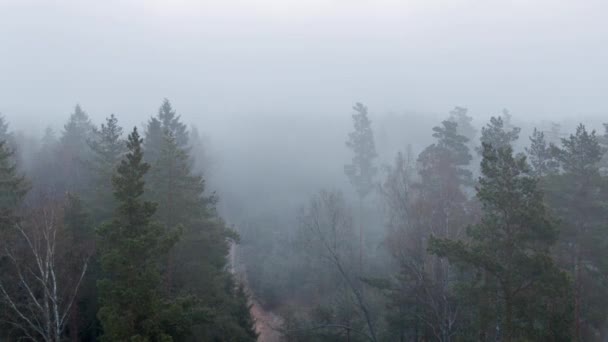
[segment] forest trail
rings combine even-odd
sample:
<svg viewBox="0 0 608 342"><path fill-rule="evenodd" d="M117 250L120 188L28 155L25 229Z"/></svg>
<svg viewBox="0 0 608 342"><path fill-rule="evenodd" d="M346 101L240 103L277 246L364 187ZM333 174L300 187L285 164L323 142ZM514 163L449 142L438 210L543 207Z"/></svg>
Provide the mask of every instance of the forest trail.
<svg viewBox="0 0 608 342"><path fill-rule="evenodd" d="M248 286L244 265L237 263L237 248L236 244L232 244L230 251L230 270L245 287L245 289L249 296L251 308L251 314L256 323L256 329L259 335L258 341L263 342L281 342L281 335L278 329L282 324L282 319L277 315L270 311L265 310L261 304L255 299L255 296Z"/></svg>
<svg viewBox="0 0 608 342"><path fill-rule="evenodd" d="M256 300L252 299L251 302L252 306L251 309L251 313L255 320L256 324L256 329L259 334L258 341L263 342L281 342L281 334L277 330L281 325L282 321L280 317L271 312L264 310L263 308Z"/></svg>

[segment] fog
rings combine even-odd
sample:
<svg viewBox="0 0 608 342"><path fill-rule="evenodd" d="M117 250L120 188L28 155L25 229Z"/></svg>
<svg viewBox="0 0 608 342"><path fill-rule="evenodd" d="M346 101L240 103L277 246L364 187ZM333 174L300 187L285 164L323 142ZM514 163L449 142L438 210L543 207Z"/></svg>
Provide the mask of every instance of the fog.
<svg viewBox="0 0 608 342"><path fill-rule="evenodd" d="M79 103L97 123L112 112L118 115L125 126L140 125L156 111L161 98L169 98L185 121L196 124L222 150L264 140L265 129L275 116L289 122L311 122L283 128L287 137L297 135L307 141L305 127L342 125L335 133L334 145L339 144L349 124L351 104L360 100L370 107L372 117L407 111L438 119L456 105L467 107L479 126L505 108L528 121L592 118L608 112L608 103L603 99L608 78L606 67L608 27L602 15L608 8L604 1L441 1L434 0L326 1L233 0L221 1L169 0L139 1L70 1L4 0L0 2L0 109L15 128L41 131L49 124L59 129L75 103ZM256 131L248 129L257 121L260 126ZM429 129L439 120L430 120Z"/></svg>
<svg viewBox="0 0 608 342"><path fill-rule="evenodd" d="M401 264L391 258L391 229L396 211L384 197L393 172L401 166L414 191L421 191L423 155L438 141L432 128L441 125L455 107L467 108L476 132L468 145L472 161L454 166L471 172L475 181L482 173L481 129L495 116L503 115L505 132L514 127L522 128L518 139L507 141L516 153L528 153L534 127L548 134L559 123L561 139L574 132L580 122L597 131L599 143L607 147L602 124L607 122L608 56L607 1L511 0L121 0L92 1L40 0L0 0L0 112L16 134L17 168L33 179L34 190L40 190L45 167L38 164L44 151L39 141L49 126L61 137L64 126L78 103L97 126L114 113L126 136L134 125L147 139L150 118L156 116L164 99L168 99L188 129L197 128L203 145L183 148L206 180L205 194L217 193L219 218L241 235L240 252L231 251L230 268L242 277L257 318L269 314L281 324L311 322L318 318L309 301L320 305L345 300L328 289L339 286L364 287L370 284L351 286L347 276L350 271L358 283L364 277L393 280ZM359 257L368 259L357 268L351 253L341 280L321 278L331 272L313 260L324 253L301 247L315 239L301 232L303 226L314 226L315 209L325 205L348 217L360 236ZM353 104L360 102L367 106L375 140L377 176L366 203L345 173L345 165L351 162L354 153L345 143L353 127ZM385 297L370 290L366 295L375 317L357 327L376 341L370 320L388 334L391 322L384 313ZM459 228L478 222L483 210L474 198L479 184L461 182L462 198L466 198ZM586 330L587 336L608 336L608 321L601 315L603 321ZM409 203L428 223L440 215ZM549 194L556 177L536 173ZM396 154L411 152L410 165L394 163ZM567 169L557 150L551 150L559 173ZM69 184L58 187L66 194L73 192ZM305 285L299 287L286 278L293 277ZM557 136L547 142L561 146ZM304 306L292 316L292 306ZM357 290L353 297L363 307ZM513 117L506 121L505 108ZM557 204L547 205L559 213Z"/></svg>
<svg viewBox="0 0 608 342"><path fill-rule="evenodd" d="M148 115L156 110L156 103L164 97L171 98L187 121L200 120L210 126L227 117L268 113L299 116L344 116L354 101L363 101L376 113L410 110L426 113L443 113L456 105L467 106L475 117L483 118L506 107L518 116L547 118L597 115L605 112L608 106L602 99L608 73L602 66L608 52L604 43L608 33L602 14L608 9L604 1L441 1L433 0L327 1L231 0L223 1L165 0L143 1L67 1L3 0L0 4L0 75L0 111L18 119L15 126L38 122L37 117L62 118L77 101L95 118L100 119L111 112L132 117Z"/></svg>

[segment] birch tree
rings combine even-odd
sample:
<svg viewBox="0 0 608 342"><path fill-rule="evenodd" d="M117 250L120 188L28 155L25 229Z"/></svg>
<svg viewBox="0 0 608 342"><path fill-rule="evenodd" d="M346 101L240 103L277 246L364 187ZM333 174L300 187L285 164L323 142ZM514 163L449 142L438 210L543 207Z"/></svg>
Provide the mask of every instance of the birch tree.
<svg viewBox="0 0 608 342"><path fill-rule="evenodd" d="M66 257L69 247L69 239L65 233L63 222L63 209L59 203L49 203L38 209L31 210L28 214L28 219L13 225L3 249L4 259L3 268L5 272L0 280L0 297L9 314L4 317L5 322L14 327L20 332L19 337L34 341L58 342L62 340L69 317L82 280L87 270L88 257L81 257L77 266L77 272L73 273L73 263Z"/></svg>

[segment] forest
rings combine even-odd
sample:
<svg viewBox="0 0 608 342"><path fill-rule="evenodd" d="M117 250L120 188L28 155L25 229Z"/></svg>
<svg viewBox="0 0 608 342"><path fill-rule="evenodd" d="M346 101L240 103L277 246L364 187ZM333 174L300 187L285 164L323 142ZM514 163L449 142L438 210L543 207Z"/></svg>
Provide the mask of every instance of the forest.
<svg viewBox="0 0 608 342"><path fill-rule="evenodd" d="M81 106L76 105L58 132L49 126L42 135L12 130L7 115L0 120L0 202L2 245L0 253L0 324L3 340L60 341L590 341L604 341L608 338L607 265L608 136L582 123L565 132L559 123L547 122L538 127L525 127L531 133L525 138L519 123L506 109L478 127L465 107L455 107L428 129L427 145L415 151L412 144L403 144L390 163L381 163L380 154L387 155L390 132L375 133L374 117L397 133L413 130L399 124L407 115L373 116L364 104L357 103L342 117L349 127L340 144L325 151L343 150L342 181L315 189L304 183L298 194L288 190L290 200L281 197L282 182L297 181L287 167L275 166L277 183L253 194L248 190L222 198L222 193L208 188L207 174L218 188L230 189L215 171L212 144L196 127L187 125L167 98L142 126L127 129L114 114L95 124ZM240 181L255 182L255 167Z"/></svg>
<svg viewBox="0 0 608 342"><path fill-rule="evenodd" d="M0 0L0 342L572 342L608 342L608 33L607 0Z"/></svg>

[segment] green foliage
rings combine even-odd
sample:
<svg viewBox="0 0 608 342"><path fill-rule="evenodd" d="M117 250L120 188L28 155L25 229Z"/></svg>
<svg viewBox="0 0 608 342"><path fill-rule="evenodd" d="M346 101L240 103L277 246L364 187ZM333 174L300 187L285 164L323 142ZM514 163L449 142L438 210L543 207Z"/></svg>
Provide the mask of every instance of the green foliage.
<svg viewBox="0 0 608 342"><path fill-rule="evenodd" d="M159 109L156 117L152 117L148 122L146 129L144 150L146 151L146 159L151 165L155 165L162 152L166 136L171 136L175 141L176 146L180 149L187 150L188 142L188 135L187 126L180 121L180 117L176 113L168 99L164 99L162 104Z"/></svg>
<svg viewBox="0 0 608 342"><path fill-rule="evenodd" d="M472 158L466 145L468 138L458 134L456 123L451 121L443 121L441 126L437 126L433 128L433 137L437 139L436 143L429 146L419 155L418 160L421 165L419 172L423 183L430 185L431 183L440 184L454 183L456 187L467 184L471 184L471 172L465 168L470 162Z"/></svg>
<svg viewBox="0 0 608 342"><path fill-rule="evenodd" d="M60 141L59 151L60 164L62 168L62 174L59 180L58 186L71 192L80 193L88 186L89 178L89 174L85 168L83 163L90 157L90 149L87 142L91 139L94 126L91 122L88 116L79 105L76 105L74 111L70 116L67 123L64 125L64 129Z"/></svg>
<svg viewBox="0 0 608 342"><path fill-rule="evenodd" d="M544 133L534 128L533 134L529 138L531 143L529 148L525 148L535 176L542 177L549 174L556 174L558 165L553 157L552 150L549 144L546 142Z"/></svg>
<svg viewBox="0 0 608 342"><path fill-rule="evenodd" d="M143 162L142 141L135 128L128 138L127 146L129 152L121 162L113 179L114 193L119 204L113 222L98 227L100 262L105 277L98 282L101 306L98 315L103 327L102 341L172 341L171 336L167 332L167 321L178 317L168 317L172 304L163 296L161 287L162 281L159 263L177 241L177 234L168 232L160 225L151 221L156 209L156 204L141 200L144 193L144 182L143 178L148 171L149 165Z"/></svg>
<svg viewBox="0 0 608 342"><path fill-rule="evenodd" d="M368 117L368 111L367 107L360 103L356 103L354 107L355 114L352 115L354 127L354 131L349 134L346 144L348 148L352 150L354 154L351 164L345 165L344 168L345 173L361 198L366 197L374 186L373 181L378 169L374 166L374 160L377 156L371 122Z"/></svg>
<svg viewBox="0 0 608 342"><path fill-rule="evenodd" d="M575 322L578 340L587 339L602 330L608 317L608 313L605 309L608 304L608 286L605 279L606 269L606 247L608 243L606 226L608 201L606 179L600 174L600 164L605 151L594 131L588 132L583 125L578 125L576 133L563 140L561 147L552 146L552 153L558 161L562 172L547 178L546 185L550 205L555 211L560 219L560 227L561 233L558 253L561 266L568 270L574 280Z"/></svg>
<svg viewBox="0 0 608 342"><path fill-rule="evenodd" d="M91 172L91 182L86 193L87 201L92 207L94 218L100 222L110 217L115 210L116 204L112 191L112 176L122 157L125 152L125 144L122 138L123 130L118 124L117 118L113 114L106 119L106 123L101 125L99 129L93 128L93 138L87 141L92 152L86 164Z"/></svg>
<svg viewBox="0 0 608 342"><path fill-rule="evenodd" d="M491 145L493 148L498 149L510 146L519 138L520 128L518 127L513 127L510 123L510 115L504 111L502 116L495 117L491 117L490 122L486 126L482 128L481 140L482 146L478 150L479 154L483 154L483 144Z"/></svg>
<svg viewBox="0 0 608 342"><path fill-rule="evenodd" d="M457 128L458 134L467 138L469 142L473 142L477 133L477 129L472 125L473 119L470 115L469 117L467 108L456 106L451 112L448 120L453 122L457 124Z"/></svg>
<svg viewBox="0 0 608 342"><path fill-rule="evenodd" d="M16 218L15 210L19 207L23 200L29 189L29 185L25 179L25 177L18 174L16 166L13 160L14 153L8 147L6 141L0 141L0 229L3 229L15 222Z"/></svg>
<svg viewBox="0 0 608 342"><path fill-rule="evenodd" d="M546 309L555 299L550 293L566 294L569 286L566 276L553 264L549 250L557 238L557 231L543 201L543 194L537 186L538 180L531 176L529 167L524 156L514 157L510 145L499 148L483 143L482 177L480 178L477 196L482 205L483 215L481 222L468 230L469 241L432 238L428 249L437 256L449 258L450 262L477 270L477 276L469 281L468 285L477 289L481 295L475 301L481 313L490 305L496 306L496 314L490 317L503 329L505 341L533 339L549 340L548 334L562 333L554 340L570 340L570 329L555 331L548 328L556 321L568 321L571 306L567 297L558 297L564 300L543 315L531 315L527 313ZM481 323L479 329L483 332L488 331L489 321ZM486 321L488 312L484 313Z"/></svg>
<svg viewBox="0 0 608 342"><path fill-rule="evenodd" d="M192 310L209 314L197 316L199 320L193 319L189 328L189 335L198 337L205 336L209 339L248 341L250 327L245 319L232 315L236 311L242 311L242 304L239 300L236 283L227 270L230 243L238 240L236 233L227 227L223 221L217 214L215 207L217 199L214 193L207 194L203 177L193 171L193 162L189 153L187 129L171 106L168 100L164 100L157 116L149 121L146 139L152 142L146 146L146 154L149 150L154 155L152 167L148 179L150 187L148 198L159 204L155 216L167 232L172 232L178 225L182 230L181 239L169 252L164 260L163 275L168 290L172 298L191 297L195 299Z"/></svg>

